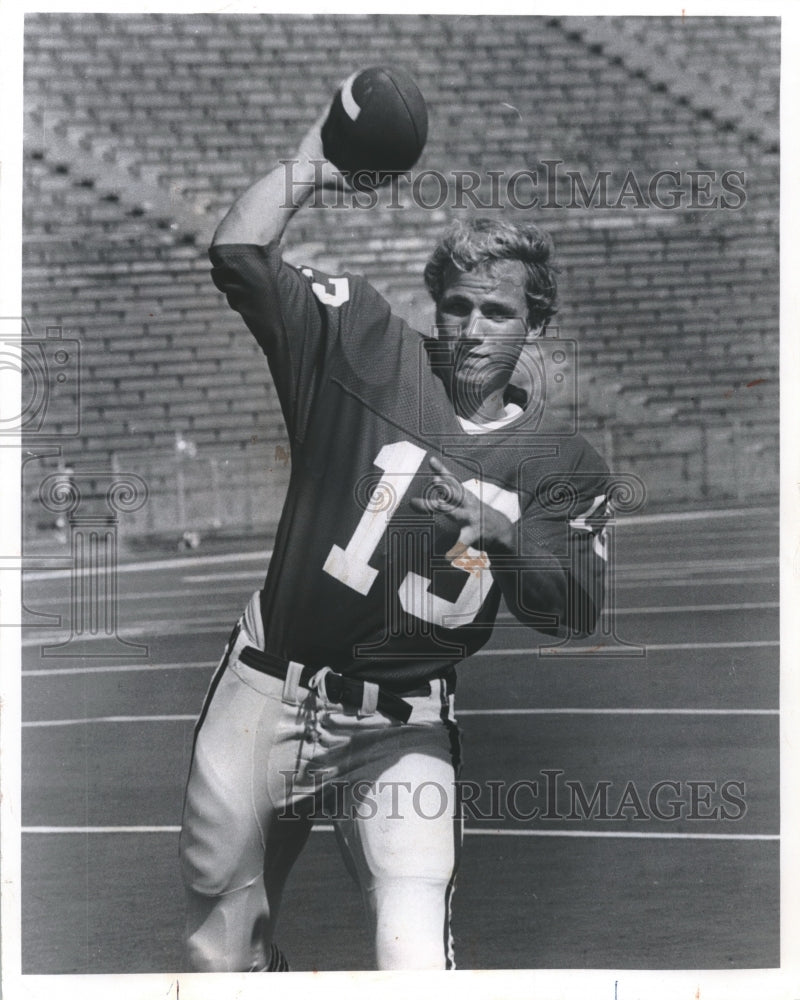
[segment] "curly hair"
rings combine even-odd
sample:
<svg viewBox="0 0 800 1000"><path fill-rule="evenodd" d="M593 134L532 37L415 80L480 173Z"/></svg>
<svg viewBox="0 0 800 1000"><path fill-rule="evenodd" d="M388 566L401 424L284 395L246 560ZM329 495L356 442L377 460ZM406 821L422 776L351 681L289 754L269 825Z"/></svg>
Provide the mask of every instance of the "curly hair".
<svg viewBox="0 0 800 1000"><path fill-rule="evenodd" d="M552 259L554 248L550 235L532 224L515 224L478 217L467 222L457 221L445 233L435 248L425 268L423 277L427 288L434 301L438 303L445 289L445 272L450 264L464 273L482 265L492 265L496 262L506 260L519 260L526 269L525 293L528 306L528 322L533 329L547 323L557 311L557 268Z"/></svg>

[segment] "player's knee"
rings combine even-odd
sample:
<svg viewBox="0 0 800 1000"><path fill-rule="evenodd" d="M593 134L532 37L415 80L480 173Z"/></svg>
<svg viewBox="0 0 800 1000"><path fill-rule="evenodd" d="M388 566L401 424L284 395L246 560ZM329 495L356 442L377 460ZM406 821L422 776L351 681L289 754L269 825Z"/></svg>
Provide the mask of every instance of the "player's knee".
<svg viewBox="0 0 800 1000"><path fill-rule="evenodd" d="M181 835L180 848L180 861L182 878L187 889L210 898L216 897L250 885L262 879L263 852L257 856L234 842L223 845L221 841L205 841L187 833Z"/></svg>
<svg viewBox="0 0 800 1000"><path fill-rule="evenodd" d="M246 873L240 871L234 866L223 867L218 869L197 866L183 862L181 869L183 878L186 888L209 898L215 898L246 887L263 877L260 873L249 879L245 877Z"/></svg>

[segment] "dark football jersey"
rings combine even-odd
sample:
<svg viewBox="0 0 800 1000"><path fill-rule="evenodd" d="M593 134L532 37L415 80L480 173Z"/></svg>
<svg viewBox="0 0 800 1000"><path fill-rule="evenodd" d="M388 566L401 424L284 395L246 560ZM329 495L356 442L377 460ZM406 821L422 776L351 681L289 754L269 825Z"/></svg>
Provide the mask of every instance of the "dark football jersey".
<svg viewBox="0 0 800 1000"><path fill-rule="evenodd" d="M432 486L431 454L440 457L464 488L504 513L517 527L517 547L504 563L518 574L522 607L534 617L537 612L527 584L543 561L559 560L572 583L572 593L589 615L602 599L606 466L581 437L545 438L519 423L480 435L467 435L457 418L431 356L431 342L392 313L388 304L363 278L349 274L334 277L285 263L277 246L224 245L211 248L214 282L244 319L266 354L292 444L291 480L261 598L267 652L309 665L324 666L401 691L447 672L453 664L479 649L489 639L501 596L486 555L470 549L452 562L446 558L459 533L443 516L415 513L408 500L425 496Z"/></svg>

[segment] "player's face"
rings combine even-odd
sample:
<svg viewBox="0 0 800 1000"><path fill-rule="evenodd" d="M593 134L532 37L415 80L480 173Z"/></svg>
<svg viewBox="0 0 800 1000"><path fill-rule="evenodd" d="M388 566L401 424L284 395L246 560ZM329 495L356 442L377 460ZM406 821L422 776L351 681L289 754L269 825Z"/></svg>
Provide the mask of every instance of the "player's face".
<svg viewBox="0 0 800 1000"><path fill-rule="evenodd" d="M436 309L437 334L439 341L451 345L453 373L453 402L461 416L469 416L477 412L488 397L505 389L515 369L528 332L524 265L519 261L501 261L491 265L484 265L465 273L451 266L445 277L445 287Z"/></svg>

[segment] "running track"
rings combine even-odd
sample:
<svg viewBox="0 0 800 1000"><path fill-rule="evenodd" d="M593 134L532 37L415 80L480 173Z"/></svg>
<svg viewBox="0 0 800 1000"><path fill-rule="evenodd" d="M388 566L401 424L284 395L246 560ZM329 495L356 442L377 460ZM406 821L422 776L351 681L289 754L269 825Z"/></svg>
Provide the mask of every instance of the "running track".
<svg viewBox="0 0 800 1000"><path fill-rule="evenodd" d="M617 594L616 655L538 656L530 650L537 638L505 618L490 647L461 667L457 705L466 747L464 777L481 795L468 822L453 912L459 968L684 969L766 968L779 965L778 656L777 511L758 511L631 519L617 528ZM194 719L221 648L250 591L260 585L267 556L248 551L204 556L199 554L128 565L120 574L119 634L147 647L131 658L42 656L42 645L63 641L70 632L58 626L26 630L23 643L22 969L24 973L126 973L180 971L182 895L177 863L177 832ZM329 825L322 822L292 875L284 901L279 939L295 970L364 969L370 962L357 891L342 866ZM69 625L69 574L43 570L25 574L25 602L32 611L57 615ZM617 819L569 818L568 780L588 792L609 781L609 814L617 811L631 782L648 815L629 807ZM515 815L504 805L493 818L488 797L492 782L557 782L550 817L525 818L535 801L521 784ZM676 782L658 798L663 813L673 791L678 819L660 820L648 810L648 791L661 781ZM629 656L621 642L647 647L644 656Z"/></svg>

